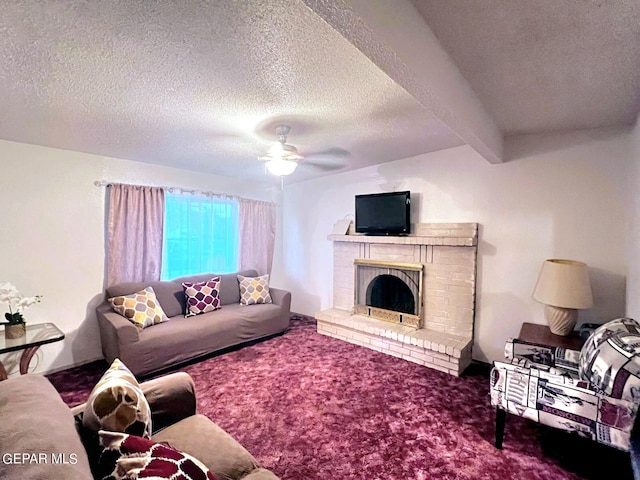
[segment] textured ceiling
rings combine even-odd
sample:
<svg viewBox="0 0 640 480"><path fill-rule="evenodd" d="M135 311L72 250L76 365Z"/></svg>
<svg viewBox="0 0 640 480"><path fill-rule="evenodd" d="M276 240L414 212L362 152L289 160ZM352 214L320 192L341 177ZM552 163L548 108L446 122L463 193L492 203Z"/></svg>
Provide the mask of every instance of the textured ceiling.
<svg viewBox="0 0 640 480"><path fill-rule="evenodd" d="M326 152L312 160L320 164L343 164L346 170L459 145L460 139L300 1L283 0L160 2L129 1L52 1L4 2L0 24L0 111L0 138L220 174L270 180L256 159L275 138L274 127L280 120L293 125L288 140L304 153ZM295 181L323 172L304 164L290 179Z"/></svg>
<svg viewBox="0 0 640 480"><path fill-rule="evenodd" d="M533 133L632 124L640 110L640 0L412 0L437 38L471 85L485 107L505 134Z"/></svg>
<svg viewBox="0 0 640 480"><path fill-rule="evenodd" d="M287 181L298 181L318 175L386 162L462 144L464 139L482 155L483 137L499 151L503 134L535 133L633 123L640 108L640 2L636 0L395 0L299 0L220 0L179 2L48 0L10 0L2 2L0 31L0 138L219 174L273 181L256 159L275 138L274 126L281 121L293 126L288 140L309 158ZM342 168L324 171L313 167L313 163Z"/></svg>

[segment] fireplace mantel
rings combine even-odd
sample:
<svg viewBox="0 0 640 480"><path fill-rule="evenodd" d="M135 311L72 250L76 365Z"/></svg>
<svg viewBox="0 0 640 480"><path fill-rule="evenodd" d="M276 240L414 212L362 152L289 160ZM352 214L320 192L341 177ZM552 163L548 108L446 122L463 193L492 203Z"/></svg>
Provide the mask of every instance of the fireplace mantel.
<svg viewBox="0 0 640 480"><path fill-rule="evenodd" d="M474 328L475 306L476 263L478 237L478 223L423 223L412 225L412 236L369 236L354 233L352 224L347 235L332 234L327 237L334 244L333 278L333 308L316 313L318 332L390 354L456 375L460 374L470 362ZM354 296L355 290L354 263L359 259L424 265L424 290L422 296L422 328L416 329L354 314ZM411 332L397 331L408 328Z"/></svg>
<svg viewBox="0 0 640 480"><path fill-rule="evenodd" d="M477 246L478 227L478 223L421 223L412 225L412 230L413 234L405 236L373 236L354 233L352 224L348 235L340 235L332 234L328 236L328 240L336 242L366 243L385 244L415 245L448 246Z"/></svg>

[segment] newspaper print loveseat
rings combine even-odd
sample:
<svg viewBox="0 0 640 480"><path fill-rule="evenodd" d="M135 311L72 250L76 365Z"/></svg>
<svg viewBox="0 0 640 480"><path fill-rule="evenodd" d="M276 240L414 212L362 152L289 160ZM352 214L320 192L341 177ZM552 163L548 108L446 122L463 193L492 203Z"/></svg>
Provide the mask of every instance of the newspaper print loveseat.
<svg viewBox="0 0 640 480"><path fill-rule="evenodd" d="M505 362L495 361L491 374L491 404L496 407L496 448L502 448L506 412L523 417L548 426L573 432L593 440L626 451L630 452L636 418L640 401L640 324L631 318L620 318L604 324L594 331L580 351L551 347L514 339L507 340L505 347Z"/></svg>

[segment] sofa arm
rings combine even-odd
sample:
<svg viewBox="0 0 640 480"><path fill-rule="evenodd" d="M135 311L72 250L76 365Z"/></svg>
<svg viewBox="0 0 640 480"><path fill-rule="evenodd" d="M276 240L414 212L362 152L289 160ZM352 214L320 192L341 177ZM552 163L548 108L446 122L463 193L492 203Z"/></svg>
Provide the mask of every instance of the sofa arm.
<svg viewBox="0 0 640 480"><path fill-rule="evenodd" d="M178 372L140 383L141 388L150 406L152 417L152 425L154 432L196 414L196 407L195 386L191 377L186 372ZM85 408L86 402L71 408L72 414L80 419Z"/></svg>
<svg viewBox="0 0 640 480"><path fill-rule="evenodd" d="M505 345L505 359L510 360L517 360L524 361L528 365L543 369L555 368L562 369L577 375L579 368L579 361L580 353L579 351L555 347L517 339L508 339Z"/></svg>
<svg viewBox="0 0 640 480"><path fill-rule="evenodd" d="M186 372L178 372L140 383L141 387L149 404L152 415L152 424L154 433L183 419L196 414L196 405L195 386L191 377Z"/></svg>
<svg viewBox="0 0 640 480"><path fill-rule="evenodd" d="M572 372L558 368L550 368L545 365L540 366L533 364L521 359L516 359L505 361L506 362L494 361L491 378L491 388L496 386L495 381L499 378L506 378L507 374L511 374L537 378L546 381L580 390L594 395L595 391L589 382L579 379Z"/></svg>
<svg viewBox="0 0 640 480"><path fill-rule="evenodd" d="M116 358L122 357L121 350L121 345L136 343L139 339L139 332L138 328L125 318L114 311L109 304L104 303L97 307L96 311L101 340L102 350L104 356L109 364Z"/></svg>
<svg viewBox="0 0 640 480"><path fill-rule="evenodd" d="M257 468L241 479L244 480L281 480L277 476L270 471L263 468Z"/></svg>
<svg viewBox="0 0 640 480"><path fill-rule="evenodd" d="M270 288L269 291L273 303L280 306L284 308L288 311L290 311L291 301L291 293L288 291L276 288Z"/></svg>
<svg viewBox="0 0 640 480"><path fill-rule="evenodd" d="M142 390L150 406L154 433L185 418L195 415L196 410L195 389L194 382L188 374L183 372L179 372L141 383ZM82 417L86 404L85 402L70 409L76 420L76 426L88 455L92 471L97 471L98 463L102 449L99 443L98 432L82 426Z"/></svg>
<svg viewBox="0 0 640 480"><path fill-rule="evenodd" d="M550 368L545 365L539 368L521 359L516 358L505 362L495 361L490 374L490 389L491 405L499 407L511 413L528 418L533 418L530 414L519 412L517 405L531 409L536 410L535 399L533 404L530 403L529 394L535 395L538 390L538 385L542 383L567 387L588 397L595 397L596 393L590 387L588 383L572 377L567 372L554 368Z"/></svg>

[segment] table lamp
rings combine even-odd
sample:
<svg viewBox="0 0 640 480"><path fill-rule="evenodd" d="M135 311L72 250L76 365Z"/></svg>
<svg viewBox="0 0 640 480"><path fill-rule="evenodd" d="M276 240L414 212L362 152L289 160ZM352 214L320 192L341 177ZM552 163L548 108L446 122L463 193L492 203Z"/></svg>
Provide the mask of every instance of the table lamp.
<svg viewBox="0 0 640 480"><path fill-rule="evenodd" d="M577 309L586 309L593 305L592 293L590 284L588 266L584 263L572 260L548 259L543 264L532 296L536 301L545 304L544 313L552 333L563 336L568 336L573 330L578 318Z"/></svg>

